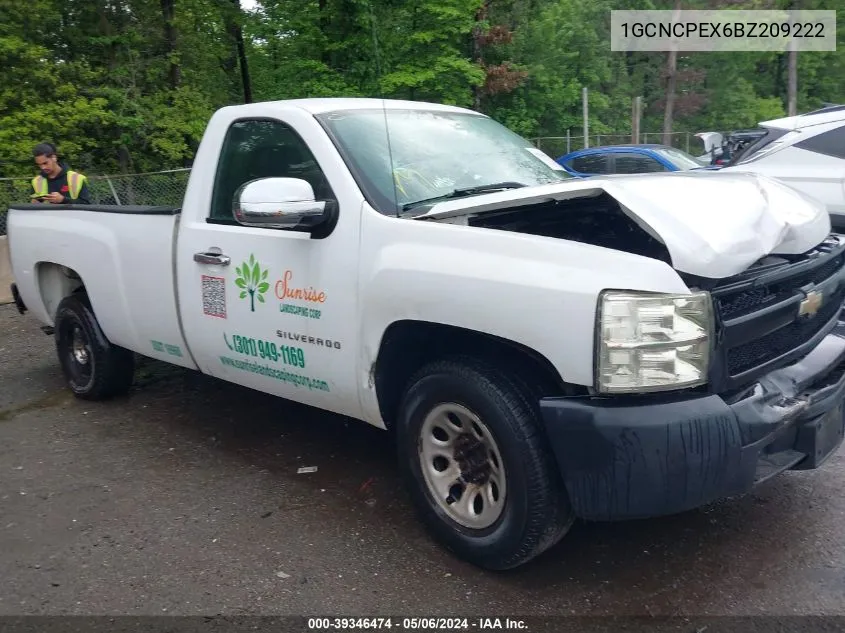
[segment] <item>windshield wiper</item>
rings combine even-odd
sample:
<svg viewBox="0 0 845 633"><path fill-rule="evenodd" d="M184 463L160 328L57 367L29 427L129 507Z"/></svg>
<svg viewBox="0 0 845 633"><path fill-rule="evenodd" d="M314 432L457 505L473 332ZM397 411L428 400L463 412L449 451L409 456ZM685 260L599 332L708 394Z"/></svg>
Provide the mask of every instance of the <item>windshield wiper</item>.
<svg viewBox="0 0 845 633"><path fill-rule="evenodd" d="M407 203L402 205L402 211L407 211L413 208L427 204L437 202L443 200L463 197L477 194L526 187L524 183L512 181L506 181L497 183L461 188L457 188L448 193L438 196Z"/></svg>

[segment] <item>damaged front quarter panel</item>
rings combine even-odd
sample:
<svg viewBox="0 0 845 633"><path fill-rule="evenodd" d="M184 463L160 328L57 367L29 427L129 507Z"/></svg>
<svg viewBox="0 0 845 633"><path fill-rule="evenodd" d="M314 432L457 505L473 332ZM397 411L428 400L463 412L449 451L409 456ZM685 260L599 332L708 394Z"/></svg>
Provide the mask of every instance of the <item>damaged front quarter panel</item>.
<svg viewBox="0 0 845 633"><path fill-rule="evenodd" d="M708 172L702 171L601 177L505 191L439 203L417 219L466 224L580 241L661 259L667 253L670 265L678 271L712 279L725 278L742 272L762 257L771 254L798 254L812 249L830 233L830 219L822 204L774 180L753 174ZM582 214L608 209L607 205L596 205L610 197L621 212L641 229L642 234L636 235L616 219L611 227L603 223L613 215L603 214L601 222L593 222L594 233L584 233L585 219L577 214L563 214L554 222L547 211L554 208L571 209L579 202L583 205ZM570 202L558 208L561 201Z"/></svg>

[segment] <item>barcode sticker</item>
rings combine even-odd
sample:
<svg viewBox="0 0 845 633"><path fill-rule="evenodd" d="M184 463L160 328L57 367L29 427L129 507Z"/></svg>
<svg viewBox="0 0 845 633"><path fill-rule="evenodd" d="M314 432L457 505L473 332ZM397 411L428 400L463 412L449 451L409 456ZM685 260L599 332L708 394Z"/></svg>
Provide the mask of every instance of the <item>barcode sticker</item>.
<svg viewBox="0 0 845 633"><path fill-rule="evenodd" d="M212 276L202 275L202 293L203 311L205 315L224 319L227 318L226 311L225 284L225 278Z"/></svg>

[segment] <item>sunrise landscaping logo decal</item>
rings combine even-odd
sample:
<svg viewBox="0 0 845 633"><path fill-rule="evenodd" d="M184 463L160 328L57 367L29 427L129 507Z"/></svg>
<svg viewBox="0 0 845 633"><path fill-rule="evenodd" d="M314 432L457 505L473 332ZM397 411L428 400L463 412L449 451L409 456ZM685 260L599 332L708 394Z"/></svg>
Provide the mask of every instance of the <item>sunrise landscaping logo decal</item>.
<svg viewBox="0 0 845 633"><path fill-rule="evenodd" d="M258 261L254 259L254 254L250 254L249 261L236 268L237 277L234 283L240 290L239 298L244 300L249 294L251 311L255 312L255 301L257 297L258 303L265 303L264 294L268 291L270 284L266 280L269 273L269 269L262 269Z"/></svg>

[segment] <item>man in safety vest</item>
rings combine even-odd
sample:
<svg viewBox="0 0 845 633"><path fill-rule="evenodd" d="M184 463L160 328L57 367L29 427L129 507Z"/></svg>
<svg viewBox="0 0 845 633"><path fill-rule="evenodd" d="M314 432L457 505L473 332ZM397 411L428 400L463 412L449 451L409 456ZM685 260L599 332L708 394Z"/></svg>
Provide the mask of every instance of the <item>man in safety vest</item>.
<svg viewBox="0 0 845 633"><path fill-rule="evenodd" d="M79 172L66 169L59 161L55 146L49 143L40 143L33 150L36 165L42 173L31 180L34 192L31 197L34 201L58 204L91 204L87 182L87 178Z"/></svg>

